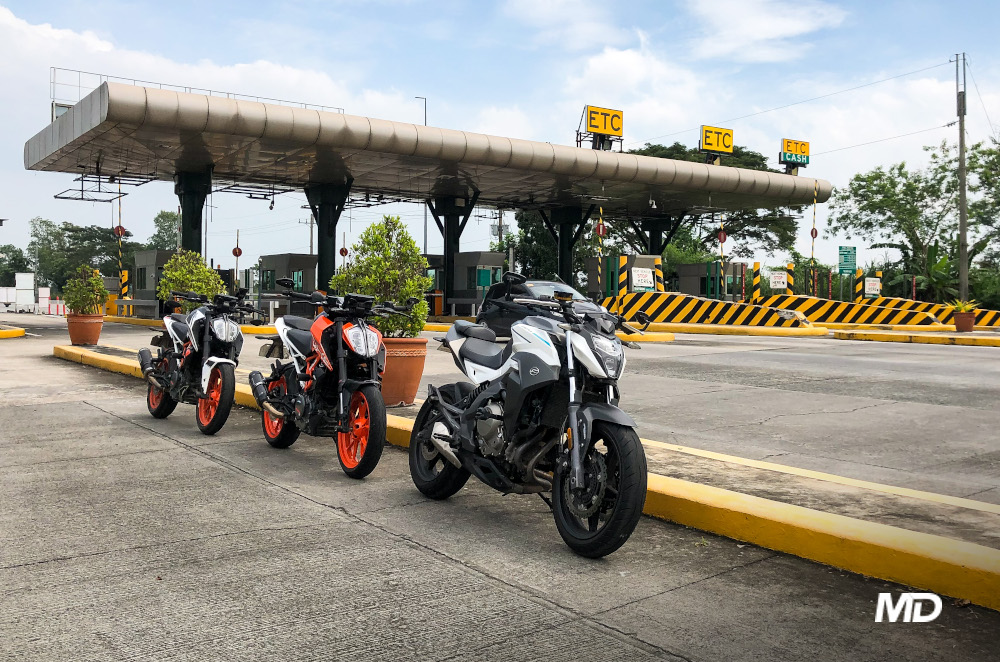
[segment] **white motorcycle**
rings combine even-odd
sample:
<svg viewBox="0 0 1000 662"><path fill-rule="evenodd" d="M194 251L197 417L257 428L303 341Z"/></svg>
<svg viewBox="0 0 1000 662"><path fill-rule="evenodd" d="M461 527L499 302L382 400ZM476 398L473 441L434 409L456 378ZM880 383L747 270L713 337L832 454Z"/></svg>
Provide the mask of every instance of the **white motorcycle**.
<svg viewBox="0 0 1000 662"><path fill-rule="evenodd" d="M636 333L618 316L606 312L578 314L569 295L558 295L554 300L516 299L516 303L553 316L529 316L511 326L511 340L504 345L495 344L496 334L485 326L459 321L440 340L471 381L431 387L414 424L409 447L410 474L419 491L432 499L445 499L456 493L472 475L502 493L539 493L552 509L556 525L565 543L581 556L597 558L615 551L628 539L640 519L646 494L647 462L632 419L617 407L619 396L617 381L625 366L623 344L614 333L620 327ZM507 272L502 279L510 285L524 282L524 276Z"/></svg>

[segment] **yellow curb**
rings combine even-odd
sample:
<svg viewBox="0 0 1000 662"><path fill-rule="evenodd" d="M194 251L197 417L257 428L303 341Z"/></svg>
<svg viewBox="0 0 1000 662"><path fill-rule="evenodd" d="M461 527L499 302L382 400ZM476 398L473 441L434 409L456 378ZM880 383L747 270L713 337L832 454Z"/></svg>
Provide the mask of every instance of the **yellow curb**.
<svg viewBox="0 0 1000 662"><path fill-rule="evenodd" d="M832 333L835 338L845 340L912 343L927 344L976 346L993 347L1000 347L1000 336L975 336L971 334L946 334L882 332L836 331Z"/></svg>
<svg viewBox="0 0 1000 662"><path fill-rule="evenodd" d="M137 326L142 326L152 328L163 328L162 320L149 320L145 319L116 316L104 316L104 322L127 324ZM241 332L247 335L272 335L277 333L276 328L272 325L240 325Z"/></svg>
<svg viewBox="0 0 1000 662"><path fill-rule="evenodd" d="M925 589L1000 610L1000 551L979 545L805 508L655 474L649 474L645 513L650 515L866 575Z"/></svg>
<svg viewBox="0 0 1000 662"><path fill-rule="evenodd" d="M828 323L824 322L823 325L832 330L885 331L907 331L918 332L931 331L935 332L948 331L954 331L954 326L943 324L917 325L883 325L839 323Z"/></svg>
<svg viewBox="0 0 1000 662"><path fill-rule="evenodd" d="M649 474L644 512L649 515L866 575L930 590L1000 611L1000 551L979 545L819 511L656 474ZM81 347L55 346L52 353L57 357L129 375L140 376L138 361L101 355ZM408 446L414 420L387 414L387 442L402 447ZM257 408L247 385L237 385L236 403Z"/></svg>
<svg viewBox="0 0 1000 662"><path fill-rule="evenodd" d="M884 493L1000 515L1000 505L964 498L881 484L817 471L735 456L653 440L641 439L644 445L651 448L658 448L748 467L760 469Z"/></svg>
<svg viewBox="0 0 1000 662"><path fill-rule="evenodd" d="M451 324L437 323L425 323L423 329L426 332L446 332L450 330L452 325Z"/></svg>
<svg viewBox="0 0 1000 662"><path fill-rule="evenodd" d="M7 339L25 336L25 329L6 325L0 325L0 339Z"/></svg>
<svg viewBox="0 0 1000 662"><path fill-rule="evenodd" d="M731 325L721 325L682 323L651 323L648 327L650 331L659 332L753 336L796 337L822 337L828 335L828 330L825 326L795 327L766 327Z"/></svg>

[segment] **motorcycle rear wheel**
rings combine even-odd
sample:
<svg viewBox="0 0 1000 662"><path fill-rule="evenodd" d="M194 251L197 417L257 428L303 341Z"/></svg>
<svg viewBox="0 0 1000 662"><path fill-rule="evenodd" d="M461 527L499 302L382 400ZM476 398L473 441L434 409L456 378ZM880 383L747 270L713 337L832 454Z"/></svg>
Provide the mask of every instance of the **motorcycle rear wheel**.
<svg viewBox="0 0 1000 662"><path fill-rule="evenodd" d="M641 516L646 496L647 478L646 458L639 438L632 428L597 420L594 424L590 444L585 454L586 489L584 495L575 494L569 488L569 470L557 470L554 477L552 493L553 514L557 528L564 541L575 553L588 558L600 558L615 551L626 542L634 530Z"/></svg>
<svg viewBox="0 0 1000 662"><path fill-rule="evenodd" d="M227 363L222 363L214 366L211 371L205 397L198 400L196 407L196 421L201 432L206 435L213 435L223 428L230 414L234 400L235 388L235 380L234 365Z"/></svg>
<svg viewBox="0 0 1000 662"><path fill-rule="evenodd" d="M296 424L287 417L281 418L274 417L265 410L261 410L261 416L262 430L266 440L271 447L281 449L289 448L299 437L300 431ZM270 384L268 388L269 397L279 399L285 396L287 392L286 376L283 376Z"/></svg>
<svg viewBox="0 0 1000 662"><path fill-rule="evenodd" d="M149 383L147 386L147 407L149 412L154 418L163 419L169 416L175 409L178 403L170 395L166 390Z"/></svg>
<svg viewBox="0 0 1000 662"><path fill-rule="evenodd" d="M370 384L361 387L351 395L348 413L348 425L351 431L338 433L337 438L338 459L345 474L351 478L360 479L369 475L376 467L381 457L385 441L387 424L385 406L380 390L375 386Z"/></svg>
<svg viewBox="0 0 1000 662"><path fill-rule="evenodd" d="M430 400L426 400L419 411L412 429L408 454L411 479L420 492L431 499L440 500L446 499L458 492L466 483L470 476L469 471L463 468L456 467L443 458L430 441L421 443L418 437L420 432L441 419L436 407ZM439 388L442 399L449 404L456 404L475 388L471 383L460 382Z"/></svg>

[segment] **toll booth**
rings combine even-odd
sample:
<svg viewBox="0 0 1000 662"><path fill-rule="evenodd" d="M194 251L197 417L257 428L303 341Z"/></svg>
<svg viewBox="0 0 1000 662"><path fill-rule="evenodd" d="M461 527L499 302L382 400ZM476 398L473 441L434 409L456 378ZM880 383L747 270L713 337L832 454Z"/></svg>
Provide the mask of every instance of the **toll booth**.
<svg viewBox="0 0 1000 662"><path fill-rule="evenodd" d="M652 292L665 290L662 271L662 258L654 255L633 255L629 256L606 256L600 259L596 257L588 258L586 262L587 270L587 296L592 299L599 300L630 292Z"/></svg>
<svg viewBox="0 0 1000 662"><path fill-rule="evenodd" d="M740 301L744 299L745 281L747 266L744 262L729 262L712 261L677 265L677 290L683 294L721 300Z"/></svg>
<svg viewBox="0 0 1000 662"><path fill-rule="evenodd" d="M475 315L486 291L491 286L499 281L503 271L504 253L487 251L483 252L463 252L456 254L454 262L455 268L453 287L454 296L451 301L436 301L442 299L444 288L444 261L442 255L424 255L428 262L428 274L433 279L431 290L428 294L431 313L436 314L465 316Z"/></svg>
<svg viewBox="0 0 1000 662"><path fill-rule="evenodd" d="M158 300L156 292L159 282L162 277L163 267L177 251L171 250L154 250L137 250L134 259L134 266L130 277L131 283L131 291L129 296L137 302L132 306L132 311L135 316L150 319L158 318L162 313L162 302ZM119 279L114 277L112 287L106 287L113 295L117 295L120 287Z"/></svg>
<svg viewBox="0 0 1000 662"><path fill-rule="evenodd" d="M293 314L312 317L314 307L307 302L301 301L291 302L291 309L286 298L276 296L285 289L276 284L276 280L282 278L291 278L293 282L293 290L299 292L311 292L317 289L329 290L328 282L317 287L316 279L318 259L315 254L285 254L261 255L258 276L258 297L270 299L267 309L271 318L285 314Z"/></svg>

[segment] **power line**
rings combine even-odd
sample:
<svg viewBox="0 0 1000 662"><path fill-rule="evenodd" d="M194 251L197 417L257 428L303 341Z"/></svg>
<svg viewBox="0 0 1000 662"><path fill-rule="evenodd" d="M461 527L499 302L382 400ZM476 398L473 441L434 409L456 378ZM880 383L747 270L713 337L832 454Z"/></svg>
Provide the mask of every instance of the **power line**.
<svg viewBox="0 0 1000 662"><path fill-rule="evenodd" d="M882 79L802 100L729 119L721 120L716 124L721 124L740 120L783 109L868 87L900 78L920 73L950 64L949 61ZM661 138L674 136L693 131L697 131L700 127L695 127L642 140L629 142L629 145L644 143Z"/></svg>
<svg viewBox="0 0 1000 662"><path fill-rule="evenodd" d="M996 138L997 134L994 125L991 120L985 105L985 103L981 95L971 66L971 62L966 58L969 72L972 76L975 90L980 101L990 128L991 135Z"/></svg>
<svg viewBox="0 0 1000 662"><path fill-rule="evenodd" d="M912 132L875 140L818 153L813 156L823 155L869 145L902 138L948 127L954 126L958 121L953 121L949 123Z"/></svg>

